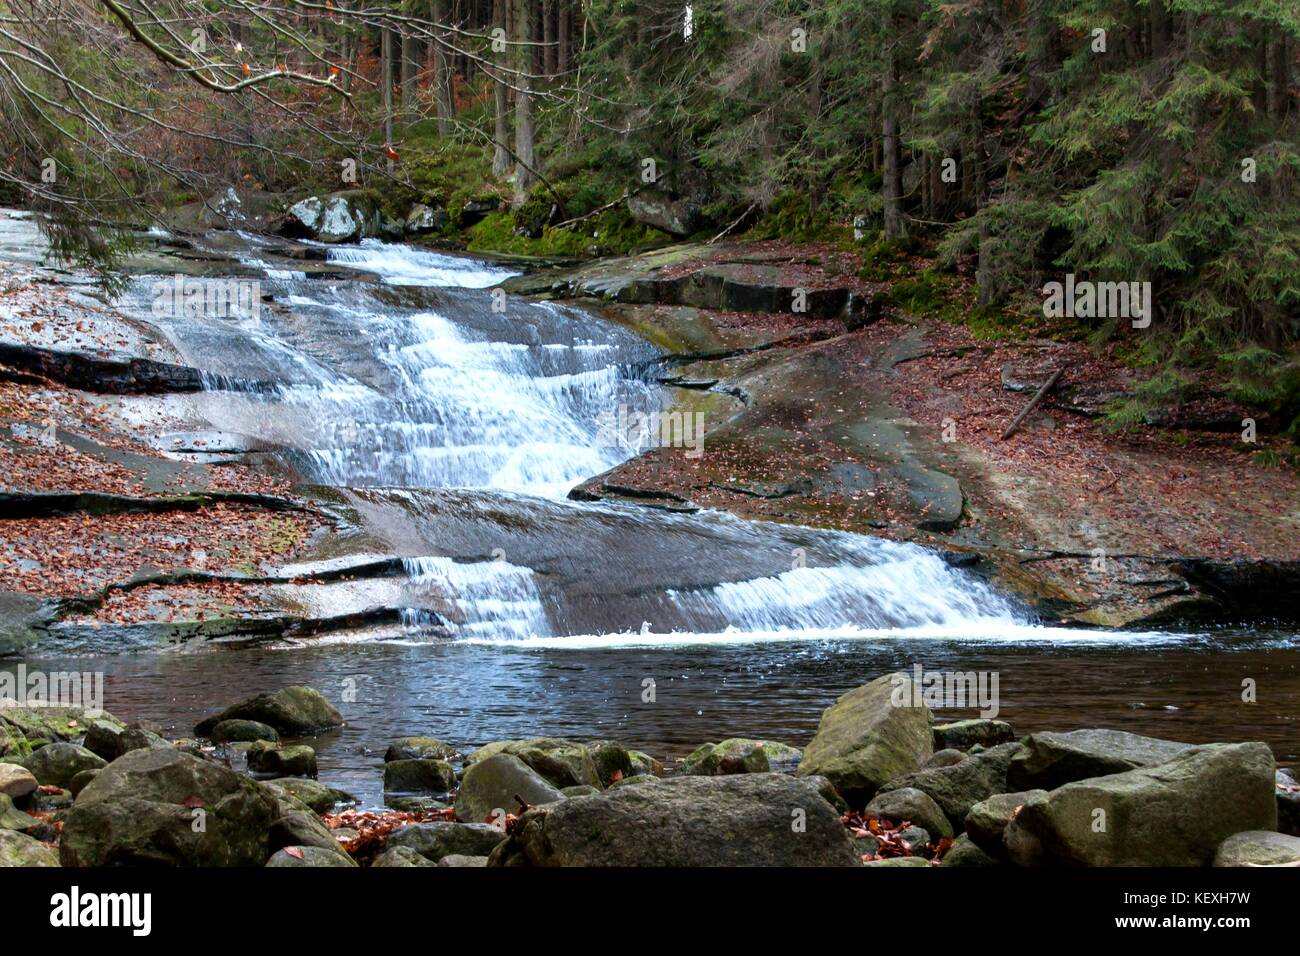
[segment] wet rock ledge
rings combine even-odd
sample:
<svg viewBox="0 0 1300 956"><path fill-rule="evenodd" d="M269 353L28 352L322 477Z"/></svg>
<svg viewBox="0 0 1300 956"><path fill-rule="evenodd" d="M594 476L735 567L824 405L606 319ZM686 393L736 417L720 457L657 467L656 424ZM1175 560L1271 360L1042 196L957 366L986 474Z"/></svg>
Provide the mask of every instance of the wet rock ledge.
<svg viewBox="0 0 1300 956"><path fill-rule="evenodd" d="M413 736L391 742L375 772L383 775L387 810L357 811L353 797L316 781L315 752L305 739L343 724L343 715L311 687L291 687L240 702L198 723L195 739L169 741L149 729L73 708L0 706L0 866L97 866L130 865L311 867L644 866L1243 866L1300 864L1300 785L1261 742L1190 744L1095 728L1018 736L1004 720L937 721L906 673L885 675L842 696L824 712L818 731L802 750L773 740L730 739L703 745L672 767L613 741L577 741L546 737L492 743L465 753L438 738Z"/></svg>

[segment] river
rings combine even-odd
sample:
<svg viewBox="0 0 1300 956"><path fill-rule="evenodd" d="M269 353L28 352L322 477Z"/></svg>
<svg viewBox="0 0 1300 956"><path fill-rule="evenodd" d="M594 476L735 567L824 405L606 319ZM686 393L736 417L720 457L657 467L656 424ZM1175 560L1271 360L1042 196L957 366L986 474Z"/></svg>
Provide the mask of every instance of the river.
<svg viewBox="0 0 1300 956"><path fill-rule="evenodd" d="M1283 763L1295 759L1300 677L1296 632L1226 629L1209 633L1123 633L1042 627L1017 602L930 551L865 536L749 522L709 511L692 514L566 500L567 489L635 454L644 435L611 440L610 417L666 409L673 397L645 373L657 350L636 336L577 307L509 298L492 290L511 270L498 265L375 241L326 251L330 270L302 268L256 237L227 234L218 240L265 303L254 315L188 317L154 308L162 276L136 275L116 306L160 328L185 360L207 375L208 391L166 400L166 412L199 427L256 437L305 483L336 488L364 526L365 551L403 558L403 626L367 629L278 647L105 647L65 635L24 658L29 669L105 672L107 710L185 736L197 719L252 693L294 683L314 685L338 703L349 723L341 731L315 739L322 779L378 803L381 753L391 737L427 733L468 749L491 740L540 735L619 739L663 758L682 756L701 741L760 735L802 746L835 695L886 672L919 664L928 669L996 674L1000 715L1023 731L1105 726L1185 740L1265 740ZM1258 685L1259 703L1242 703L1242 681Z"/></svg>

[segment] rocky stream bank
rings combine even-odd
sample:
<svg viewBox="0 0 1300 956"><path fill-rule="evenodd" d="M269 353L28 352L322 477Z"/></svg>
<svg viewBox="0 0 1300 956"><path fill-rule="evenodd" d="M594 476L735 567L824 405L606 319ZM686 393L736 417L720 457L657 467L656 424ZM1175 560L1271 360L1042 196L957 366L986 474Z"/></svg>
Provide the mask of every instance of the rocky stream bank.
<svg viewBox="0 0 1300 956"><path fill-rule="evenodd" d="M391 740L374 770L384 781L386 807L358 807L349 795L318 781L310 735L343 722L338 709L311 687L289 687L240 702L198 723L194 739L167 740L147 728L73 708L0 706L0 866L86 867L122 865L319 867L518 866L1227 866L1300 865L1300 783L1259 743L1187 744L1097 728L1019 736L1007 722L983 719L938 723L908 674L887 674L845 694L824 711L818 732L803 748L767 740L731 739L702 745L674 767L613 741L575 741L548 737L494 742L462 754L456 744L424 735Z"/></svg>

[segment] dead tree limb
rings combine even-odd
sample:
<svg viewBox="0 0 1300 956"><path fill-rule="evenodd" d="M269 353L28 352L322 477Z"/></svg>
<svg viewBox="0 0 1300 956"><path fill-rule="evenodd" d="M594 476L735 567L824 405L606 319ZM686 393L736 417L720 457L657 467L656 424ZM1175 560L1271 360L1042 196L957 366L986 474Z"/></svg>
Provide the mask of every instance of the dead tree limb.
<svg viewBox="0 0 1300 956"><path fill-rule="evenodd" d="M1040 402L1045 396L1057 383L1070 365L1067 363L1056 370L1038 390L1028 403L1001 435L1001 440L1005 440L1012 436L1026 417Z"/></svg>

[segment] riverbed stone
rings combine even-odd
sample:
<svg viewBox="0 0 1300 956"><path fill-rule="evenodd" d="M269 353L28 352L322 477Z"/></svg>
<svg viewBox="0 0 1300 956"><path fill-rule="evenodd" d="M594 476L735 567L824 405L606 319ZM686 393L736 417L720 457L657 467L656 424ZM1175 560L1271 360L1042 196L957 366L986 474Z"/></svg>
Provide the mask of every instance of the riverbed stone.
<svg viewBox="0 0 1300 956"><path fill-rule="evenodd" d="M951 766L919 770L890 780L881 790L888 791L908 787L919 789L931 797L942 809L955 831L960 831L967 815L973 805L995 794L1008 791L1007 768L1022 746L1018 743L1008 743L968 755L964 760Z"/></svg>
<svg viewBox="0 0 1300 956"><path fill-rule="evenodd" d="M509 753L497 753L472 764L466 768L455 802L456 818L465 823L486 823L498 810L509 814L518 813L520 799L531 805L544 804L565 799L562 793L545 778L516 755Z"/></svg>
<svg viewBox="0 0 1300 956"><path fill-rule="evenodd" d="M651 772L648 766L639 769L632 751L616 741L597 740L588 742L583 745L591 757L597 778L597 784L587 784L606 788L617 779L621 779L639 772Z"/></svg>
<svg viewBox="0 0 1300 956"><path fill-rule="evenodd" d="M759 772L792 771L796 769L802 756L801 751L788 745L772 741L741 738L732 738L716 743L704 744L685 758L680 772L690 775L712 775Z"/></svg>
<svg viewBox="0 0 1300 956"><path fill-rule="evenodd" d="M36 826L39 822L36 818L16 808L13 801L8 795L0 794L0 830L26 831Z"/></svg>
<svg viewBox="0 0 1300 956"><path fill-rule="evenodd" d="M1226 867L1300 865L1300 837L1269 831L1248 831L1232 835L1219 846L1214 859L1214 867Z"/></svg>
<svg viewBox="0 0 1300 956"><path fill-rule="evenodd" d="M306 745L286 746L265 741L255 741L247 751L249 771L283 777L295 776L312 777L317 776L317 761L314 749Z"/></svg>
<svg viewBox="0 0 1300 956"><path fill-rule="evenodd" d="M935 750L953 749L959 751L966 751L978 744L987 748L1015 740L1014 730L1008 722L1002 720L978 718L933 725L932 729Z"/></svg>
<svg viewBox="0 0 1300 956"><path fill-rule="evenodd" d="M34 838L14 830L0 829L0 868L9 867L55 867L60 866L57 853Z"/></svg>
<svg viewBox="0 0 1300 956"><path fill-rule="evenodd" d="M1274 791L1274 765L1271 750L1264 743L1209 744L1187 750L1165 763L1067 784L1038 799L1026 802L1004 833L1004 845L1013 861L1022 865L1057 863L1088 866L1206 866L1213 861L1221 843L1234 834L1250 830L1275 830L1277 821Z"/></svg>
<svg viewBox="0 0 1300 956"><path fill-rule="evenodd" d="M492 852L489 865L578 866L857 866L860 859L837 811L821 797L813 783L783 774L757 773L707 777L685 776L666 779L656 786L615 787L600 794L528 810L508 840Z"/></svg>
<svg viewBox="0 0 1300 956"><path fill-rule="evenodd" d="M265 787L278 797L289 797L298 801L317 814L330 813L338 803L356 804L356 797L344 791L330 787L315 780L303 777L286 777L261 781Z"/></svg>
<svg viewBox="0 0 1300 956"><path fill-rule="evenodd" d="M447 821L435 821L408 825L390 834L387 841L387 847L407 847L435 863L447 855L457 854L473 856L487 856L506 836L502 828L487 823L459 823Z"/></svg>
<svg viewBox="0 0 1300 956"><path fill-rule="evenodd" d="M451 854L440 859L435 866L442 867L465 867L469 868L486 867L490 858L486 856L474 856L459 854Z"/></svg>
<svg viewBox="0 0 1300 956"><path fill-rule="evenodd" d="M863 806L890 779L917 769L929 758L933 750L929 708L914 698L910 675L900 672L881 677L842 696L823 713L816 736L804 751L797 772L800 776L815 775L827 777L852 806Z"/></svg>
<svg viewBox="0 0 1300 956"><path fill-rule="evenodd" d="M0 763L0 793L16 800L21 800L37 789L38 782L32 772L22 765L7 763Z"/></svg>
<svg viewBox="0 0 1300 956"><path fill-rule="evenodd" d="M974 804L964 820L964 829L967 836L983 850L994 856L1000 856L1003 851L1003 837L1005 829L1025 803L1047 797L1047 792L1042 790L995 794Z"/></svg>
<svg viewBox="0 0 1300 956"><path fill-rule="evenodd" d="M438 865L406 846L394 846L386 850L375 858L371 866L377 868L410 867L430 867Z"/></svg>
<svg viewBox="0 0 1300 956"><path fill-rule="evenodd" d="M949 838L953 836L953 827L940 806L927 794L915 788L905 787L879 793L869 802L864 811L865 815L882 817L897 825L905 821L909 821L940 838Z"/></svg>
<svg viewBox="0 0 1300 956"><path fill-rule="evenodd" d="M663 778L650 774L634 774L611 783L610 788L614 788L652 784L657 784L661 782Z"/></svg>
<svg viewBox="0 0 1300 956"><path fill-rule="evenodd" d="M1024 749L1012 762L1007 775L1009 786L1016 790L1046 789L1053 790L1068 783L1160 764L1193 749L1192 745L1108 729L1084 729L1064 733L1048 732L1032 734L1024 740Z"/></svg>
<svg viewBox="0 0 1300 956"><path fill-rule="evenodd" d="M39 784L66 788L75 776L83 770L104 768L108 762L84 747L66 742L50 743L36 750L23 761L23 765L34 775Z"/></svg>
<svg viewBox="0 0 1300 956"><path fill-rule="evenodd" d="M308 845L282 848L273 854L265 864L266 867L283 868L355 868L359 865L346 854L341 854L320 847Z"/></svg>
<svg viewBox="0 0 1300 956"><path fill-rule="evenodd" d="M556 788L586 784L601 787L601 780L591 753L583 744L562 738L540 737L522 740L497 741L484 746L467 757L466 765L473 765L496 754L505 753L516 756Z"/></svg>
<svg viewBox="0 0 1300 956"><path fill-rule="evenodd" d="M313 846L347 856L346 851L340 846L334 831L330 830L318 816L309 810L301 809L285 801L280 803L281 816L271 824L268 836L268 851L274 851L289 846Z"/></svg>
<svg viewBox="0 0 1300 956"><path fill-rule="evenodd" d="M1300 836L1300 787L1293 772L1285 770L1278 770L1275 777L1278 812L1278 831L1289 835Z"/></svg>
<svg viewBox="0 0 1300 956"><path fill-rule="evenodd" d="M84 743L86 748L109 762L114 760L126 753L136 749L172 747L171 743L158 734L141 726L120 727L109 721L100 719L94 721L87 731Z"/></svg>
<svg viewBox="0 0 1300 956"><path fill-rule="evenodd" d="M567 798L572 798L600 793L600 788L588 785L579 785L572 787L566 787L561 790L562 794Z"/></svg>
<svg viewBox="0 0 1300 956"><path fill-rule="evenodd" d="M877 868L894 868L927 867L931 865L927 859L917 856L908 857L894 857L864 861L861 866Z"/></svg>
<svg viewBox="0 0 1300 956"><path fill-rule="evenodd" d="M222 720L211 729L210 738L217 743L253 742L260 741L278 742L281 738L274 727L258 721L245 719Z"/></svg>
<svg viewBox="0 0 1300 956"><path fill-rule="evenodd" d="M982 867L1003 865L1001 861L974 843L968 834L961 834L944 854L939 865L943 867Z"/></svg>
<svg viewBox="0 0 1300 956"><path fill-rule="evenodd" d="M444 794L453 791L456 787L456 775L453 766L445 760L431 759L400 759L384 763L384 791L389 792L420 792Z"/></svg>
<svg viewBox="0 0 1300 956"><path fill-rule="evenodd" d="M0 747L8 747L24 756L47 743L71 742L81 738L94 720L103 720L122 725L121 721L106 712L71 706L22 706L0 703L0 727L7 727L7 732L0 740ZM0 757L12 751L0 750Z"/></svg>
<svg viewBox="0 0 1300 956"><path fill-rule="evenodd" d="M98 866L155 864L183 866L260 866L267 860L269 829L280 813L274 794L254 781L223 766L170 748L134 750L105 767L83 791L66 815L59 855L64 866ZM197 810L203 809L204 832L195 832L194 823Z"/></svg>
<svg viewBox="0 0 1300 956"><path fill-rule="evenodd" d="M344 722L341 713L318 691L310 687L291 686L272 693L259 695L240 702L196 725L195 734L207 738L215 726L225 720L240 719L255 720L273 727L281 736L304 736L313 732L341 726Z"/></svg>
<svg viewBox="0 0 1300 956"><path fill-rule="evenodd" d="M445 761L453 760L460 756L456 748L436 738L419 736L410 736L395 739L388 745L384 757L385 763L401 760L423 759Z"/></svg>

